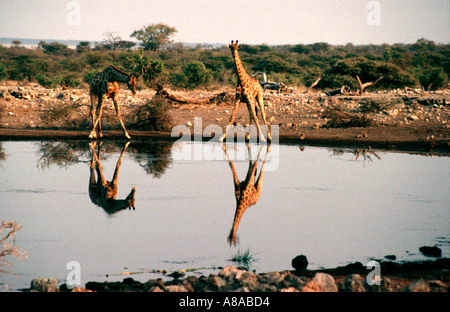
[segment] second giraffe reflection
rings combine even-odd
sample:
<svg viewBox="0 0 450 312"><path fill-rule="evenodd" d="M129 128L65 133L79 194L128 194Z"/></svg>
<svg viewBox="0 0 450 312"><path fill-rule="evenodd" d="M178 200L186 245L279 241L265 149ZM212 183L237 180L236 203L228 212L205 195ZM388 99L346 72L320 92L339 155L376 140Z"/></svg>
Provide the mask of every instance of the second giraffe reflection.
<svg viewBox="0 0 450 312"><path fill-rule="evenodd" d="M90 167L89 195L92 202L103 209L109 214L113 214L126 208L135 210L135 200L134 195L136 190L134 186L128 196L124 199L116 199L118 191L118 180L119 172L123 157L130 142L127 142L124 147L116 164L116 167L111 181L107 181L104 176L102 170L100 159L101 143L98 146L98 150L96 152L97 142L92 142L90 144L92 151ZM98 174L96 179L95 172Z"/></svg>
<svg viewBox="0 0 450 312"><path fill-rule="evenodd" d="M223 149L227 157L229 165L231 169L233 177L235 191L236 207L232 228L228 237L228 243L231 245L236 245L237 239L237 230L242 217L245 211L251 206L256 204L261 194L264 170L267 156L270 151L270 144L267 145L267 150L265 154L259 175L257 173L258 163L260 160L263 148L261 146L256 160L252 162L252 157L249 157L249 166L245 180L240 182L237 175L234 165L226 149L226 145L222 144ZM250 151L249 145L247 145L247 149Z"/></svg>

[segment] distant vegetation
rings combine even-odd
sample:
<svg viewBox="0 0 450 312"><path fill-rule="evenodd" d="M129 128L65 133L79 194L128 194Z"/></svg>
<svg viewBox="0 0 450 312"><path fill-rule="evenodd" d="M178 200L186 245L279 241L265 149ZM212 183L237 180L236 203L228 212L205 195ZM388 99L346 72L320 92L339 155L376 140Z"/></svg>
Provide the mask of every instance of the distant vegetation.
<svg viewBox="0 0 450 312"><path fill-rule="evenodd" d="M140 87L151 86L157 81L166 83L173 87L193 89L201 87L231 86L236 83L234 63L229 50L226 46L215 48L201 45L191 48L168 40L177 30L165 25L157 24L148 26L134 32L132 35L143 42L140 48L134 42L124 41L110 33L105 34L106 38L104 42L92 45L88 42L80 42L75 49L57 42L40 42L36 49L23 48L19 42L15 42L9 47L0 46L0 80L11 80L37 82L46 87L77 87L89 81L95 73L102 70L109 64L113 64L127 71L141 74ZM269 80L299 87L309 87L319 76L324 75L315 88L323 90L335 89L345 85L355 89L359 86L357 76L364 82L373 81L383 77L371 90L410 87L422 87L426 90L435 90L447 86L450 70L450 45L437 44L430 40L420 39L413 44L354 45L350 43L344 46L337 46L322 42L311 44L283 45L277 46L243 44L240 50L240 56L249 74L265 72ZM162 38L155 35L162 32L166 35Z"/></svg>

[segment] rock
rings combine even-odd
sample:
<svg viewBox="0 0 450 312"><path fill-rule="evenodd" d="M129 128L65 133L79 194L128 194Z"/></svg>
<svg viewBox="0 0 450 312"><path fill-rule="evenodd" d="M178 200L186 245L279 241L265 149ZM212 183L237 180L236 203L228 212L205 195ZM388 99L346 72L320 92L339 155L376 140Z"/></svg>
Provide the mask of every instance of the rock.
<svg viewBox="0 0 450 312"><path fill-rule="evenodd" d="M450 280L450 270L444 269L445 270L441 270L439 277L441 281L445 282L449 282Z"/></svg>
<svg viewBox="0 0 450 312"><path fill-rule="evenodd" d="M411 292L430 292L431 289L430 288L424 280L420 279L421 280L418 280L409 285L408 290Z"/></svg>
<svg viewBox="0 0 450 312"><path fill-rule="evenodd" d="M70 291L73 292L92 292L94 291L85 288L79 287L75 287Z"/></svg>
<svg viewBox="0 0 450 312"><path fill-rule="evenodd" d="M396 260L396 256L394 255L386 255L385 258L389 260L393 260L392 261Z"/></svg>
<svg viewBox="0 0 450 312"><path fill-rule="evenodd" d="M169 274L166 274L169 276L175 279L179 279L179 278L184 276L186 274L183 272L179 271L175 271Z"/></svg>
<svg viewBox="0 0 450 312"><path fill-rule="evenodd" d="M308 282L302 289L302 292L337 292L338 290L334 278L330 274L324 273L316 273L313 278L313 279Z"/></svg>
<svg viewBox="0 0 450 312"><path fill-rule="evenodd" d="M194 292L198 290L199 279L195 276L189 276L182 281L182 285L190 292Z"/></svg>
<svg viewBox="0 0 450 312"><path fill-rule="evenodd" d="M290 288L292 287L298 290L302 289L302 288L306 283L299 277L295 275L288 271L284 271L281 275L279 280L276 286L280 289L286 288Z"/></svg>
<svg viewBox="0 0 450 312"><path fill-rule="evenodd" d="M150 292L164 292L160 287L156 286L152 286L149 291Z"/></svg>
<svg viewBox="0 0 450 312"><path fill-rule="evenodd" d="M433 257L441 257L442 253L441 249L439 247L435 246L423 246L419 248L419 250L423 255Z"/></svg>
<svg viewBox="0 0 450 312"><path fill-rule="evenodd" d="M213 274L210 274L208 278L208 285L211 291L219 291L223 289L227 284L225 280L218 276Z"/></svg>
<svg viewBox="0 0 450 312"><path fill-rule="evenodd" d="M227 266L221 270L218 275L227 280L229 280L240 270L235 267L231 265L229 265Z"/></svg>
<svg viewBox="0 0 450 312"><path fill-rule="evenodd" d="M245 272L241 275L240 279L242 286L247 288L251 291L255 291L257 290L259 285L257 276L255 273L251 272Z"/></svg>
<svg viewBox="0 0 450 312"><path fill-rule="evenodd" d="M284 288L279 291L281 292L299 292L299 290L293 287L288 287L290 288Z"/></svg>
<svg viewBox="0 0 450 312"><path fill-rule="evenodd" d="M31 283L30 291L43 292L58 292L59 290L57 286L57 280L53 278L34 278Z"/></svg>
<svg viewBox="0 0 450 312"><path fill-rule="evenodd" d="M439 280L431 280L429 283L430 286L433 287L439 287L444 288L448 286L443 282Z"/></svg>
<svg viewBox="0 0 450 312"><path fill-rule="evenodd" d="M291 262L292 266L296 271L300 272L305 271L308 265L308 261L306 256L304 255L297 255Z"/></svg>
<svg viewBox="0 0 450 312"><path fill-rule="evenodd" d="M262 284L274 285L276 286L284 277L277 271L273 272L270 272L262 274L259 275L259 282Z"/></svg>
<svg viewBox="0 0 450 312"><path fill-rule="evenodd" d="M366 291L364 285L363 278L358 274L353 274L346 276L341 285L341 289L346 292L364 292Z"/></svg>
<svg viewBox="0 0 450 312"><path fill-rule="evenodd" d="M182 285L167 285L165 288L166 291L169 292L188 292L188 290Z"/></svg>

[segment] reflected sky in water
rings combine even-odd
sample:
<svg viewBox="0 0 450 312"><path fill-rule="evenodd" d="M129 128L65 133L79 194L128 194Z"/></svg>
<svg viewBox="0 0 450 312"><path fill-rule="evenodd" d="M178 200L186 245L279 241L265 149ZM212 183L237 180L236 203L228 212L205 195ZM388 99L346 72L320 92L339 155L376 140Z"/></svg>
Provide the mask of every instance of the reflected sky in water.
<svg viewBox="0 0 450 312"><path fill-rule="evenodd" d="M11 259L14 265L8 269L18 275L0 275L0 282L13 289L28 287L34 277L54 277L63 283L68 273L67 263L74 260L80 262L82 286L88 281L120 280L128 276L114 275L124 272L142 272L156 269L170 271L193 268L213 268L234 264L228 260L240 252L249 251L256 260L251 268L258 272L291 269L291 259L300 254L307 255L310 269L342 265L356 261L366 264L371 258L381 259L386 255L395 254L398 261L425 259L417 249L424 245L439 245L445 257L450 255L450 201L449 192L450 158L378 151L357 153L353 150L290 146L273 146L268 155L272 163L266 164L260 197L255 204L246 209L240 220L236 234L236 245L229 244L228 240L235 216L237 203L233 173L221 145L184 143L172 152L172 145L131 143L124 153L119 167L116 199L125 199L135 187L135 210L126 208L110 213L91 200L89 189L92 148L86 142L1 142L4 158L0 162L0 219L19 223L23 227L16 235L16 245L28 253L28 258L18 261ZM124 146L118 143L103 142L99 159L103 176L109 182L113 177ZM180 150L188 156L197 147L204 152L212 149L223 158L204 161L180 157ZM246 179L250 164L247 160L231 159L240 183ZM162 275L143 273L130 276L142 282ZM244 144L227 149L231 154L248 150ZM201 269L196 274L209 274L215 270ZM252 146L252 155L258 155L258 146ZM256 173L262 171L260 158Z"/></svg>

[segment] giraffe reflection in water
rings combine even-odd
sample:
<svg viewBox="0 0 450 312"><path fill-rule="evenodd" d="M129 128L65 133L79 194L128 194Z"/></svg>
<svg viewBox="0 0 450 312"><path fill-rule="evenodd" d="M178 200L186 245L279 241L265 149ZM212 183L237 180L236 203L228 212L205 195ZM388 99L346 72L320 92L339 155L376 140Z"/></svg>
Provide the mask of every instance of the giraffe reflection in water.
<svg viewBox="0 0 450 312"><path fill-rule="evenodd" d="M263 177L267 156L270 151L270 144L267 145L267 149L263 161L260 171L258 176L257 171L263 148L261 146L257 157L254 162L250 156L250 148L247 143L247 148L249 152L249 166L245 180L240 182L233 163L226 149L226 145L222 144L223 149L227 157L230 168L232 172L235 191L236 205L236 209L231 230L227 240L230 245L236 245L237 239L237 230L242 217L247 208L256 204L261 194L262 188Z"/></svg>
<svg viewBox="0 0 450 312"><path fill-rule="evenodd" d="M92 202L103 209L109 214L113 214L126 208L135 210L135 190L134 186L128 196L124 199L116 199L118 191L118 180L119 172L123 157L130 142L127 142L124 147L116 164L116 167L111 181L106 180L103 174L100 160L101 142L97 145L97 142L91 142L90 145L92 152L90 167L89 195ZM97 146L97 152L95 151ZM95 174L95 173L97 173L97 178Z"/></svg>

